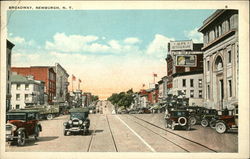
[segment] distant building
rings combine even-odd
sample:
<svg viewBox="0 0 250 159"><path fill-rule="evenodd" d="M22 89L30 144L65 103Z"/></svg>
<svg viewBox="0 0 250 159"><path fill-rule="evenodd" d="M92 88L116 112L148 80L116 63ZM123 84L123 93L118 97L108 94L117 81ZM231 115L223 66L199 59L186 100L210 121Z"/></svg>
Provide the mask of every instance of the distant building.
<svg viewBox="0 0 250 159"><path fill-rule="evenodd" d="M68 79L69 75L65 69L58 63L56 63L54 68L54 72L56 73L56 98L57 102L64 102L68 99L66 99L68 94L68 86L69 84Z"/></svg>
<svg viewBox="0 0 250 159"><path fill-rule="evenodd" d="M7 39L7 42L6 46L7 44L6 55L6 111L8 111L11 107L10 108L11 104L11 83L10 79L11 73L11 63L12 49L15 45L9 41Z"/></svg>
<svg viewBox="0 0 250 159"><path fill-rule="evenodd" d="M231 109L238 105L238 88L239 60L238 37L238 10L227 10L223 9L216 11L209 17L203 22L203 26L199 30L203 35L204 42L204 46L202 49L204 52L204 102L207 108L212 108L218 109L220 110L226 108Z"/></svg>
<svg viewBox="0 0 250 159"><path fill-rule="evenodd" d="M20 75L27 76L32 75L34 78L34 80L38 80L46 82L45 83L45 93L46 93L48 97L48 101L47 101L49 104L52 103L56 96L56 74L53 68L54 67L46 66L32 66L30 67L13 67L11 68L12 72L15 72Z"/></svg>
<svg viewBox="0 0 250 159"><path fill-rule="evenodd" d="M25 108L25 106L36 105L40 105L44 104L44 83L43 81L33 80L35 79L31 76L23 77L25 76L17 75L13 73L13 74L11 77L11 89L12 97L11 101L12 109L18 109Z"/></svg>
<svg viewBox="0 0 250 159"><path fill-rule="evenodd" d="M188 40L184 41L171 41L168 46L169 53L166 59L167 65L167 93L169 94L178 95L178 91L182 91L189 100L189 105L196 105L203 106L203 69L203 52L201 49L204 45L201 43L193 43L192 40Z"/></svg>

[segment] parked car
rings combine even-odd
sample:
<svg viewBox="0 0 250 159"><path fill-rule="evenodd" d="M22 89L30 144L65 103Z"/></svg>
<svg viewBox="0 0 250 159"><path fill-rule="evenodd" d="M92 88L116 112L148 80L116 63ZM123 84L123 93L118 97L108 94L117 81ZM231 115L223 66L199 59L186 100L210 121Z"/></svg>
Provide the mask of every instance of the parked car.
<svg viewBox="0 0 250 159"><path fill-rule="evenodd" d="M207 109L206 111L205 109L205 114L203 116L201 121L201 125L204 127L206 127L210 125L213 129L214 126L213 121L218 117L218 113L216 109Z"/></svg>
<svg viewBox="0 0 250 159"><path fill-rule="evenodd" d="M42 127L40 123L39 122L39 111L36 110L14 109L7 112L6 117L7 121L6 126L6 141L10 143L15 142L17 142L17 145L20 146L24 146L26 142L26 140L30 137L34 137L36 141L37 139L38 141L39 134L42 130Z"/></svg>
<svg viewBox="0 0 250 159"><path fill-rule="evenodd" d="M166 121L166 128L172 128L170 129L175 130L177 127L187 129L185 130L190 130L191 126L189 119L189 111L185 110L166 110L165 117L164 117Z"/></svg>
<svg viewBox="0 0 250 159"><path fill-rule="evenodd" d="M201 121L206 112L207 109L205 107L193 106L189 106L185 108L190 112L190 118L189 116L190 124L192 125L199 124Z"/></svg>
<svg viewBox="0 0 250 159"><path fill-rule="evenodd" d="M85 135L90 132L89 131L90 121L88 117L89 113L89 109L87 108L73 108L69 110L70 114L70 118L69 121L65 122L64 123L64 134L65 136L71 133L82 133L80 134Z"/></svg>
<svg viewBox="0 0 250 159"><path fill-rule="evenodd" d="M216 121L215 125L215 129L218 133L222 133L221 134L226 132L231 129L238 129L238 110L236 109L232 110L226 110L222 111L222 115L219 115L218 119Z"/></svg>

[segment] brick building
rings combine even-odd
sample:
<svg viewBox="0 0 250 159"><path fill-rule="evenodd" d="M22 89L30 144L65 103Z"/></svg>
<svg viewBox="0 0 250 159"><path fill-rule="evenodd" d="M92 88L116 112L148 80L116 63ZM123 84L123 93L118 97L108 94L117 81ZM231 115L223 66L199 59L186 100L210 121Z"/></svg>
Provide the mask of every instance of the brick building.
<svg viewBox="0 0 250 159"><path fill-rule="evenodd" d="M201 50L204 44L200 43L193 43L192 40L187 40L183 41L171 41L168 45L168 51L169 53L166 59L167 65L167 90L168 94L178 95L178 92L181 91L185 94L188 99L189 97L189 105L203 105L203 89L202 85L203 81L203 53Z"/></svg>
<svg viewBox="0 0 250 159"><path fill-rule="evenodd" d="M32 75L34 78L34 80L38 80L46 82L45 83L45 92L48 96L48 103L52 103L54 98L55 96L56 98L56 74L53 68L54 67L46 66L33 66L29 67L12 67L11 70L13 72L15 72L20 75L27 76Z"/></svg>

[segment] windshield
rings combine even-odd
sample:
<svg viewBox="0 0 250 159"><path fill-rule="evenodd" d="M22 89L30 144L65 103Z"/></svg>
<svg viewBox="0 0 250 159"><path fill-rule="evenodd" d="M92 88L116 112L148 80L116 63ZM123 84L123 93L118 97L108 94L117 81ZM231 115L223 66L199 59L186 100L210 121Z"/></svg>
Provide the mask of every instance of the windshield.
<svg viewBox="0 0 250 159"><path fill-rule="evenodd" d="M12 114L7 114L7 120L26 120L26 114L24 113L10 113Z"/></svg>
<svg viewBox="0 0 250 159"><path fill-rule="evenodd" d="M71 119L75 118L80 119L82 120L87 118L88 117L88 113L86 112L82 112L80 113L71 113L70 118Z"/></svg>

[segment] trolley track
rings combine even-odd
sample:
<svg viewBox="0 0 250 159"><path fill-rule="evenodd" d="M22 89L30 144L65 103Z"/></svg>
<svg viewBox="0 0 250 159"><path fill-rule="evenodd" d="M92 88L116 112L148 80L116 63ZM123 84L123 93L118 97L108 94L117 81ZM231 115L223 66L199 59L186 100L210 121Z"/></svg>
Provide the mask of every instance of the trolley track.
<svg viewBox="0 0 250 159"><path fill-rule="evenodd" d="M114 136L111 129L109 120L107 116L108 115L104 115L106 116L106 118L108 125L109 129L112 139L114 146L116 152L118 152L117 146L115 141Z"/></svg>
<svg viewBox="0 0 250 159"><path fill-rule="evenodd" d="M207 147L207 146L197 142L189 139L178 134L163 128L152 123L138 117L133 115L129 115L131 116L135 119L137 119L145 123L147 123L147 124L157 128L169 133L182 139L189 142L190 143L197 145L210 151L217 153L217 151L211 148ZM170 142L187 152L192 152L186 148L184 148L184 146L179 145L181 144L176 144L176 143L170 140L164 136L155 131L152 130L148 128L144 125L136 121L131 118L130 119L127 115L126 117L128 118L139 125L159 136Z"/></svg>

